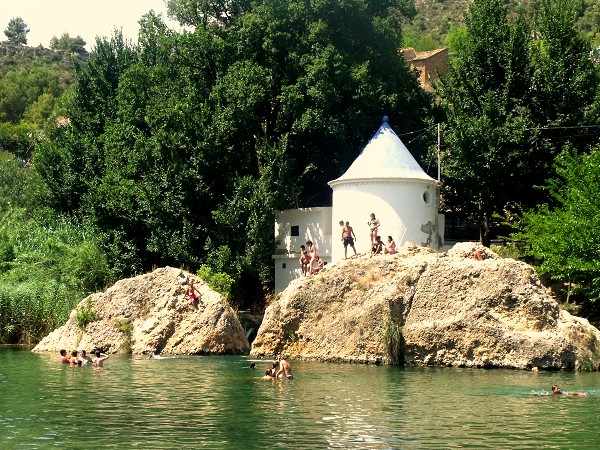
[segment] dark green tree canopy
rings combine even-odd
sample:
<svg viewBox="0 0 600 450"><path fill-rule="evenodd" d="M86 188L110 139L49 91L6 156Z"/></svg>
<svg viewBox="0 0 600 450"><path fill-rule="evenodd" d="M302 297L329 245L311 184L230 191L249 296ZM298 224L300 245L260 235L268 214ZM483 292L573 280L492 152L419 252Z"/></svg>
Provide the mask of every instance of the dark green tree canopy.
<svg viewBox="0 0 600 450"><path fill-rule="evenodd" d="M480 226L482 242L488 246L496 216L505 216L515 205L532 206L547 200L546 193L535 187L543 185L552 174L555 158L569 141L583 149L598 140L598 136L579 132L565 132L569 127L590 125L598 121L598 70L591 61L589 44L580 38L575 30L575 19L572 0L545 1L535 25L528 23L522 13L510 20L503 0L474 0L467 16L467 32L447 75L443 78L439 92L447 114L446 148L443 165L445 174L444 198L449 209L472 215Z"/></svg>
<svg viewBox="0 0 600 450"><path fill-rule="evenodd" d="M9 43L18 45L20 44L27 45L27 40L26 36L30 30L24 20L20 17L10 18L10 20L7 27L4 32L6 36Z"/></svg>
<svg viewBox="0 0 600 450"><path fill-rule="evenodd" d="M398 20L405 2L277 0L264 0L250 5L243 2L171 2L171 6L195 8L183 22L197 26L193 32L173 33L152 13L142 18L139 46L128 45L118 34L111 39L98 41L88 59L77 66L77 84L68 114L72 122L55 139L45 141L39 148L35 164L51 186L57 208L83 215L95 224L124 273L141 270L155 264L183 265L194 269L204 262L236 279L235 298L251 301L272 279L273 226L275 210L297 206L326 205L330 196L327 182L346 170L387 113L400 130L423 129L430 110L431 98L420 89L415 76L398 53L402 37ZM227 18L214 27L215 9L226 7ZM416 153L425 153L426 147L416 147Z"/></svg>

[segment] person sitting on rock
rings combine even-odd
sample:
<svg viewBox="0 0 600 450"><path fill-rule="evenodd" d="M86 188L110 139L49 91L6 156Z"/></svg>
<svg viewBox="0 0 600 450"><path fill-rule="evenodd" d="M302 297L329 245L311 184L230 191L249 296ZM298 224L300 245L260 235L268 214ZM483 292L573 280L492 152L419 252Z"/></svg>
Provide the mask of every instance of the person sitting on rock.
<svg viewBox="0 0 600 450"><path fill-rule="evenodd" d="M393 236L388 236L387 240L387 244L384 249L384 253L387 254L395 254L397 250L396 249L396 245L392 237Z"/></svg>
<svg viewBox="0 0 600 450"><path fill-rule="evenodd" d="M194 280L190 279L189 283L185 291L185 295L189 300L192 306L195 310L197 310L201 299L201 295L194 285Z"/></svg>
<svg viewBox="0 0 600 450"><path fill-rule="evenodd" d="M477 249L473 255L475 260L482 261L485 259L485 251L482 249Z"/></svg>
<svg viewBox="0 0 600 450"><path fill-rule="evenodd" d="M381 254L383 246L383 242L381 240L381 236L375 236L375 241L373 245L371 253L371 258L373 255L377 255Z"/></svg>

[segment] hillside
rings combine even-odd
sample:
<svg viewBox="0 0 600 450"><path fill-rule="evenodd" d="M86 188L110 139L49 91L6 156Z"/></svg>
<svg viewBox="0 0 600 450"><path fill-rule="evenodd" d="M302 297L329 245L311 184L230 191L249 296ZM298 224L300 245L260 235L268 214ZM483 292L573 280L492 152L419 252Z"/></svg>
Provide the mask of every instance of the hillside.
<svg viewBox="0 0 600 450"><path fill-rule="evenodd" d="M419 51L429 50L446 45L446 37L452 26L464 26L465 17L472 0L415 0L417 15L410 23L405 26L405 37L407 41L406 46L414 47ZM598 8L596 0L584 0L579 12L577 25L580 31L591 39L594 47L600 47L600 8ZM523 7L528 17L532 17L535 13L538 0L508 0L508 7L511 14L515 13L519 7Z"/></svg>

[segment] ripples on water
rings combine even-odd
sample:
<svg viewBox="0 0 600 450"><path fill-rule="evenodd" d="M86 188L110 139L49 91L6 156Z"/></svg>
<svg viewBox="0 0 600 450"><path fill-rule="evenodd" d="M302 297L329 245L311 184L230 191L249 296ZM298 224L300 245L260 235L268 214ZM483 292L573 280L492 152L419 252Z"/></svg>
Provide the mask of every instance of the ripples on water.
<svg viewBox="0 0 600 450"><path fill-rule="evenodd" d="M249 359L242 357L186 357L149 360L114 355L106 361L104 370L62 366L54 355L41 355L13 349L0 349L0 448L262 448L532 448L596 448L600 443L600 433L597 429L597 412L600 405L599 374L539 373L499 370L379 367L362 365L293 362L295 380L276 382L261 379L270 361L257 362L257 370L248 369ZM583 390L590 394L584 398L556 398L544 395L555 382L567 390Z"/></svg>

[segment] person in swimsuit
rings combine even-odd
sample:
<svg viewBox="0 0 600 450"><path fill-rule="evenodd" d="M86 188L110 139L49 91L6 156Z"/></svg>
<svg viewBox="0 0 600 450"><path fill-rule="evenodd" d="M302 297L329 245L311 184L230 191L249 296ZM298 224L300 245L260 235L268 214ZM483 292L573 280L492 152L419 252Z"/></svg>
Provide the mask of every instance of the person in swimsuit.
<svg viewBox="0 0 600 450"><path fill-rule="evenodd" d="M395 254L396 252L396 245L394 241L391 236L388 236L387 243L387 244L384 249L384 253L387 254Z"/></svg>
<svg viewBox="0 0 600 450"><path fill-rule="evenodd" d="M307 244L310 257L310 259L308 269L308 274L312 275L313 274L315 273L316 264L318 259L317 250L316 246L310 240L305 243Z"/></svg>
<svg viewBox="0 0 600 450"><path fill-rule="evenodd" d="M587 396L587 393L583 392L562 392L559 385L554 385L550 388L552 389L551 395L555 396L559 396L563 395L568 396Z"/></svg>
<svg viewBox="0 0 600 450"><path fill-rule="evenodd" d="M380 221L376 218L374 213L370 213L370 219L368 223L369 229L370 229L371 245L372 246L374 245L376 237L377 237L378 229L380 226Z"/></svg>
<svg viewBox="0 0 600 450"><path fill-rule="evenodd" d="M348 221L346 221L342 229L342 239L344 247L344 258L347 259L347 249L348 245L353 249L355 257L357 253L354 244L354 240L357 240L352 227L350 226Z"/></svg>
<svg viewBox="0 0 600 450"><path fill-rule="evenodd" d="M69 359L69 363L72 367L73 366L81 365L81 362L78 356L78 351L75 350L71 352L71 356Z"/></svg>
<svg viewBox="0 0 600 450"><path fill-rule="evenodd" d="M292 372L291 369L291 364L280 354L278 358L278 365L279 367L276 373L275 379L276 377L277 379L281 373L283 378L287 380L292 380L293 378Z"/></svg>
<svg viewBox="0 0 600 450"><path fill-rule="evenodd" d="M193 308L197 310L198 308L199 303L201 299L201 295L194 285L194 280L190 279L189 283L185 291L185 296L187 296Z"/></svg>
<svg viewBox="0 0 600 450"><path fill-rule="evenodd" d="M383 246L383 243L380 236L376 236L375 241L372 247L371 256L381 254Z"/></svg>
<svg viewBox="0 0 600 450"><path fill-rule="evenodd" d="M86 365L91 362L92 362L92 360L87 354L86 350L82 350L81 353L80 359L82 363L82 365Z"/></svg>
<svg viewBox="0 0 600 450"><path fill-rule="evenodd" d="M300 245L300 260L301 270L302 276L306 276L308 271L308 266L310 262L310 257L304 245Z"/></svg>
<svg viewBox="0 0 600 450"><path fill-rule="evenodd" d="M95 351L95 356L93 359L93 364L94 368L103 368L103 364L104 362L109 356L99 351Z"/></svg>
<svg viewBox="0 0 600 450"><path fill-rule="evenodd" d="M60 353L61 363L68 364L70 364L70 359L67 355L67 351L65 349L61 349L59 353Z"/></svg>

